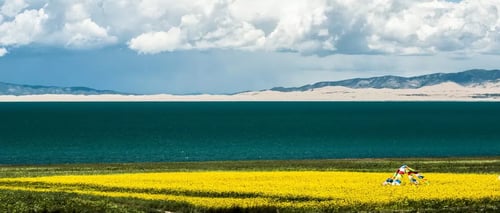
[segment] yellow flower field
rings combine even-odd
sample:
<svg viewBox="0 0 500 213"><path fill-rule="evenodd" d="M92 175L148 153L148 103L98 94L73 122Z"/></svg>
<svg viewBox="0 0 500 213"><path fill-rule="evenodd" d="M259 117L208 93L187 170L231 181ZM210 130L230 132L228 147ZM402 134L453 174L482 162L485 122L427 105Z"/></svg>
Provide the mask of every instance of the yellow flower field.
<svg viewBox="0 0 500 213"><path fill-rule="evenodd" d="M500 182L497 175L475 174L427 173L425 175L431 184L414 185L406 184L399 186L381 186L382 182L392 174L388 173L338 172L303 171L298 172L256 172L227 171L223 172L182 172L97 175L57 176L22 178L0 178L0 189L40 192L65 192L81 194L117 197L129 197L133 198L179 202L186 202L195 206L207 208L255 207L270 206L282 208L299 208L304 209L328 207L340 207L358 205L381 206L387 204L413 201L458 200L472 200L489 198L496 200L500 200Z"/></svg>

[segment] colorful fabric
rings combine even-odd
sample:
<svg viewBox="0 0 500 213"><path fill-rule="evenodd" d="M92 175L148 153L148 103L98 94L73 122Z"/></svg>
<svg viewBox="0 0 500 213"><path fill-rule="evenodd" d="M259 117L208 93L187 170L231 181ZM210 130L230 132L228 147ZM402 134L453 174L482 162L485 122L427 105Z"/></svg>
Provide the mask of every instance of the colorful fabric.
<svg viewBox="0 0 500 213"><path fill-rule="evenodd" d="M408 176L410 183L415 184L419 184L419 181L416 179L423 179L424 177L416 170L407 166L408 165L402 165L394 174L383 183L383 185L400 185L402 182L402 178L405 174L408 175Z"/></svg>

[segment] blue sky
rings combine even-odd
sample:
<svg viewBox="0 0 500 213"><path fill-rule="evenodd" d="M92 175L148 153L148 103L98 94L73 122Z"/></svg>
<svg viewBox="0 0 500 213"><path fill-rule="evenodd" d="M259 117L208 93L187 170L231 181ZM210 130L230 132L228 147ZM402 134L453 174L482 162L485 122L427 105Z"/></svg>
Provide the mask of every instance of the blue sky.
<svg viewBox="0 0 500 213"><path fill-rule="evenodd" d="M500 51L500 0L427 1L399 0L351 1L331 0L291 1L269 0L195 0L191 1L153 0L132 1L126 0L65 1L5 0L0 2L0 81L24 84L67 86L83 86L137 93L173 93L177 94L198 93L230 93L248 90L258 90L278 86L296 86L321 81L382 75L395 75L408 76L439 72L452 72L476 68L494 69L500 67L498 58Z"/></svg>

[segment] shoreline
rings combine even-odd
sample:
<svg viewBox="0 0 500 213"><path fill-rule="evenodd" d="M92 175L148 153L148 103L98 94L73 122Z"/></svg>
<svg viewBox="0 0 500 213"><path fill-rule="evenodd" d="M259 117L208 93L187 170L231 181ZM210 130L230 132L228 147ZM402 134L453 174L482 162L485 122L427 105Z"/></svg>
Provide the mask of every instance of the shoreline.
<svg viewBox="0 0 500 213"><path fill-rule="evenodd" d="M424 87L416 89L405 89L369 88L355 89L337 86L330 86L304 91L297 91L283 92L268 90L243 92L234 94L210 94L188 95L157 94L149 95L119 95L113 94L91 95L47 94L41 95L23 95L19 96L9 95L0 95L0 102L208 102L212 101L216 102L257 101L347 101L355 102L376 101L429 101L452 102L460 101L465 102L500 102L500 83L484 86L466 87L450 82Z"/></svg>
<svg viewBox="0 0 500 213"><path fill-rule="evenodd" d="M354 98L350 99L344 98L338 98L338 99L326 97L314 98L316 97L292 98L287 97L271 98L250 98L234 97L230 95L211 95L207 97L191 96L150 95L128 96L130 95L29 95L25 96L0 96L0 103L10 103L49 102L118 102L116 103L125 102L181 102L500 102L500 97L484 98L411 98L406 97L389 99L372 97L373 98Z"/></svg>
<svg viewBox="0 0 500 213"><path fill-rule="evenodd" d="M266 163L277 162L295 162L316 161L321 162L349 161L353 162L360 161L412 161L465 161L469 160L480 161L482 160L487 161L500 161L500 156L469 156L429 157L415 157L384 157L376 158L378 157L360 158L337 158L315 159L266 159L244 160L220 160L198 161L168 161L158 162L154 161L148 162L79 162L75 163L33 164L0 164L0 168L5 167L42 167L65 166L80 166L103 165L125 165L154 164L192 164L215 163L249 163L262 162Z"/></svg>

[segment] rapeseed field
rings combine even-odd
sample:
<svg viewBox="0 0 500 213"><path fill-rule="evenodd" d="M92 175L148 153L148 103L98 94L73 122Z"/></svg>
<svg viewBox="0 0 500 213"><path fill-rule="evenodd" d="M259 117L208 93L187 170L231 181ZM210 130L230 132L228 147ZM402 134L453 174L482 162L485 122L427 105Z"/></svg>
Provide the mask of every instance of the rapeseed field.
<svg viewBox="0 0 500 213"><path fill-rule="evenodd" d="M382 186L382 183L391 173L371 172L307 171L265 171L261 172L247 171L206 171L204 172L174 172L152 173L113 174L103 175L74 175L35 177L11 178L0 178L0 190L28 191L34 193L71 193L85 195L139 199L183 203L202 209L256 208L271 207L279 209L292 209L305 211L330 209L352 209L358 207L362 209L397 208L398 206L419 205L429 203L464 205L468 202L483 200L500 201L500 181L498 175L486 174L425 173L428 184L413 185L405 178L402 186Z"/></svg>

